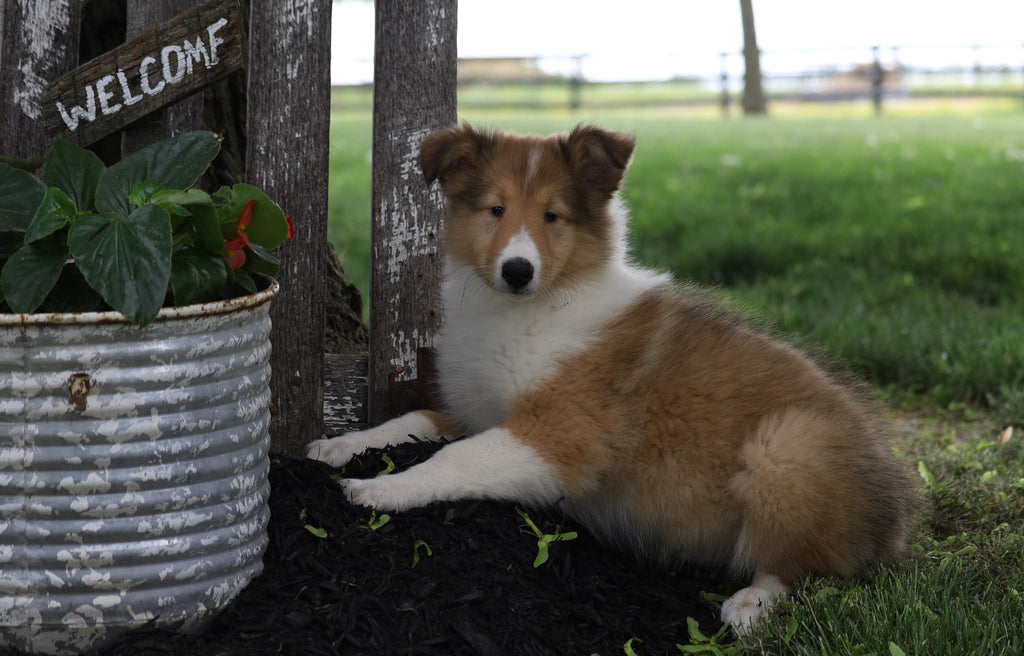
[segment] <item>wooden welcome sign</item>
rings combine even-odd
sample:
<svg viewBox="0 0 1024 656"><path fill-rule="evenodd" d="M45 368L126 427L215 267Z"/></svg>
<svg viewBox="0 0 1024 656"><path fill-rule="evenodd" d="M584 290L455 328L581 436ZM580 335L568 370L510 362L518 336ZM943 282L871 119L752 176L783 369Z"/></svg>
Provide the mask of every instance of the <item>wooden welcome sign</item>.
<svg viewBox="0 0 1024 656"><path fill-rule="evenodd" d="M125 127L147 114L178 101L244 67L245 63L245 43L242 14L238 0L210 0L61 76L46 88L42 96L44 125L50 138L62 137L84 146Z"/></svg>

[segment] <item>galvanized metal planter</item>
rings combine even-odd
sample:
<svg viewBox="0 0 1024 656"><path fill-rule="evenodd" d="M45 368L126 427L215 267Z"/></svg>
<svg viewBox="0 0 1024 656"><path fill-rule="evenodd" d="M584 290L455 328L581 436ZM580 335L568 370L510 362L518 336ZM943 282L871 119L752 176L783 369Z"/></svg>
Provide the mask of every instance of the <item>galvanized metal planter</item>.
<svg viewBox="0 0 1024 656"><path fill-rule="evenodd" d="M261 293L226 301L162 310L156 321L142 329L126 324L119 313L0 315L0 643L39 653L68 654L101 647L130 629L150 622L197 631L261 571L268 517L269 333L269 301L277 292L276 283Z"/></svg>

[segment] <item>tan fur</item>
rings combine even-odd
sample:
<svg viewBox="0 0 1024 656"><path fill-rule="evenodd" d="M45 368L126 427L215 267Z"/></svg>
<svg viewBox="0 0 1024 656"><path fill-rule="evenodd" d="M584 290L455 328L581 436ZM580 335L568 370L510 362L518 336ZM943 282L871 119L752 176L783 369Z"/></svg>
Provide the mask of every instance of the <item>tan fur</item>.
<svg viewBox="0 0 1024 656"><path fill-rule="evenodd" d="M549 294L563 285L576 282L608 259L610 242L604 206L617 190L635 144L631 137L583 125L568 136L525 137L503 133L480 133L467 125L429 134L421 148L421 162L427 182L439 179L445 187L448 219L445 232L445 250L451 259L471 263L485 280L495 268L496 258L518 232L525 230L535 242L544 264L541 287ZM496 205L504 208L506 214L498 219L490 212ZM549 211L560 219L548 225L543 218Z"/></svg>
<svg viewBox="0 0 1024 656"><path fill-rule="evenodd" d="M913 479L893 455L884 428L858 391L791 346L754 330L696 291L653 285L587 336L579 349L562 346L555 367L514 397L500 428L533 450L556 475L563 507L605 538L654 557L714 562L754 576L754 583L723 605L723 615L741 627L756 623L773 600L805 574L850 575L899 554L911 530L919 497ZM427 182L440 179L447 201L446 247L451 261L471 265L477 276L489 285L503 251L522 230L528 234L542 262L537 304L561 290L567 308L575 292L623 253L611 209L635 145L632 136L582 125L570 134L543 138L479 132L464 126L431 134L422 145L421 162ZM515 371L515 353L499 366ZM510 336L529 347L529 334Z"/></svg>
<svg viewBox="0 0 1024 656"><path fill-rule="evenodd" d="M699 559L730 565L737 571L765 570L790 583L808 573L849 575L878 560L896 556L908 534L915 500L913 484L875 428L875 419L851 393L795 349L747 329L705 302L659 290L647 295L627 313L611 322L598 345L565 362L544 386L521 398L505 425L559 469L568 491L566 504L606 537L658 557Z"/></svg>

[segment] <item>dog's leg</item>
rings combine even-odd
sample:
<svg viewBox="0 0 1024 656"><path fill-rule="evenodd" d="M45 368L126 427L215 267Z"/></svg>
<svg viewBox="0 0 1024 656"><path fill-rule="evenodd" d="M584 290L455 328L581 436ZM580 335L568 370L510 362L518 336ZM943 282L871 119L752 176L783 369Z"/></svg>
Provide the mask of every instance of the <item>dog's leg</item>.
<svg viewBox="0 0 1024 656"><path fill-rule="evenodd" d="M446 446L425 462L401 473L364 480L349 479L342 482L351 502L381 510L401 510L425 505L438 500L479 499L484 498L534 504L553 503L561 497L556 470L531 447L519 440L506 428L498 427Z"/></svg>
<svg viewBox="0 0 1024 656"><path fill-rule="evenodd" d="M453 422L440 413L431 411L413 411L370 429L349 433L326 440L317 440L307 445L307 456L312 459L320 460L336 467L344 465L355 456L370 448L383 448L413 441L412 436L433 442L442 436L455 437L459 435Z"/></svg>
<svg viewBox="0 0 1024 656"><path fill-rule="evenodd" d="M742 635L749 632L758 625L774 606L776 600L787 595L791 589L781 579L773 575L759 572L755 576L751 585L738 591L722 604L721 613L722 621L731 625L736 633Z"/></svg>

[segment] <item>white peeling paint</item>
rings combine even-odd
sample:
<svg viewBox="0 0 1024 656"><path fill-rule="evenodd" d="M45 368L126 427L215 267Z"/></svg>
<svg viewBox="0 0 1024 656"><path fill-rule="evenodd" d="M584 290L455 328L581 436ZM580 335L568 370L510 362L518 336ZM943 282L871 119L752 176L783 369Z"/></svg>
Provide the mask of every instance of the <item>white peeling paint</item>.
<svg viewBox="0 0 1024 656"><path fill-rule="evenodd" d="M425 129L394 137L394 152L401 153L397 167L398 180L388 194L382 194L376 209L376 220L380 227L376 233L385 237L374 242L375 260L384 263L379 272L394 286L410 279L410 262L433 256L440 259L440 227L422 219L421 203L424 203L419 160L419 147L430 130ZM389 335L392 356L389 362L396 373L396 379L400 381L412 380L418 377L416 352L418 348L432 346L433 336L422 335L415 328L411 335L397 329ZM434 208L443 208L443 197L436 185L428 189L426 202ZM402 298L388 299L389 305L384 312L394 318L393 325L399 325L399 309ZM415 294L418 290L409 286L408 293Z"/></svg>
<svg viewBox="0 0 1024 656"><path fill-rule="evenodd" d="M117 595L106 595L95 597L92 601L93 606L101 608L111 608L120 604L122 600L121 596Z"/></svg>
<svg viewBox="0 0 1024 656"><path fill-rule="evenodd" d="M285 2L282 9L281 20L282 31L304 28L307 38L311 38L317 21L325 19L318 16L316 11L317 3L313 0L291 0Z"/></svg>
<svg viewBox="0 0 1024 656"><path fill-rule="evenodd" d="M14 98L15 103L27 117L37 120L41 118L41 98L44 88L50 82L41 76L40 71L56 46L58 27L67 27L70 22L70 0L50 0L46 2L35 0L16 0L18 11L22 17L22 27L24 31L20 36L24 47L22 60L17 63L17 69L22 73L22 79Z"/></svg>

